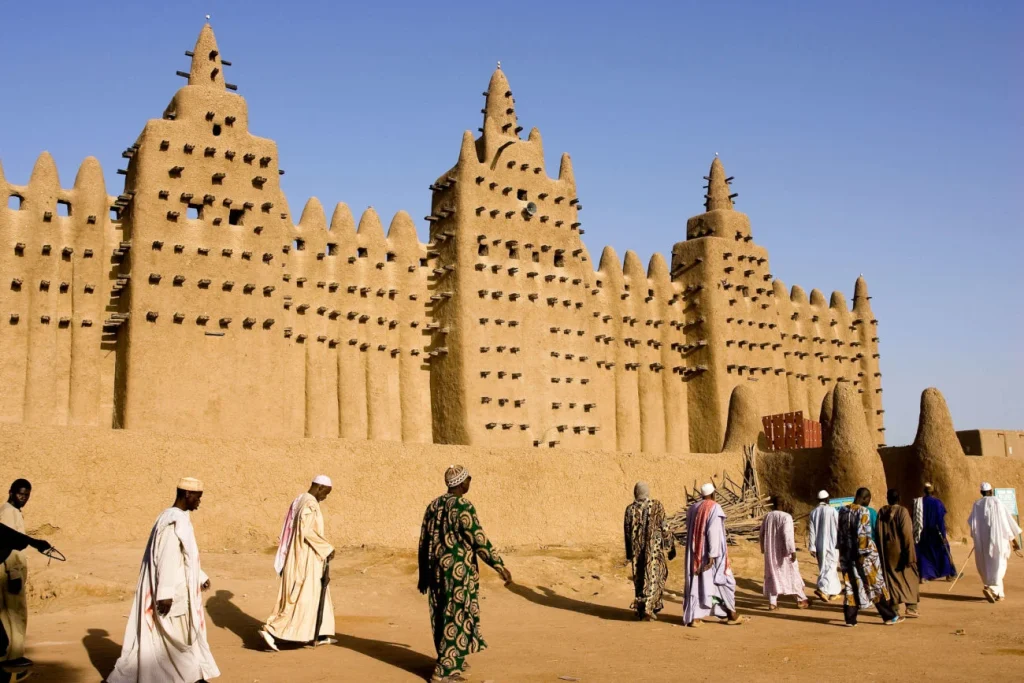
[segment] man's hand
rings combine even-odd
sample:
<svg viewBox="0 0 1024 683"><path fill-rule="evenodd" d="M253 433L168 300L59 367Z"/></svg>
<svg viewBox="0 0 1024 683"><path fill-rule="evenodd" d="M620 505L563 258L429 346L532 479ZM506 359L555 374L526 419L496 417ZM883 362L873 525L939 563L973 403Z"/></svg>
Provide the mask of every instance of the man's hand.
<svg viewBox="0 0 1024 683"><path fill-rule="evenodd" d="M422 594L426 594L426 593L428 589L427 585L421 582L418 586L418 591Z"/></svg>
<svg viewBox="0 0 1024 683"><path fill-rule="evenodd" d="M15 595L20 594L23 587L23 583L22 579L9 579L7 585L7 589L10 594Z"/></svg>
<svg viewBox="0 0 1024 683"><path fill-rule="evenodd" d="M1015 538L1011 540L1011 545L1013 550L1015 551L1019 551L1020 549L1020 545L1017 539Z"/></svg>
<svg viewBox="0 0 1024 683"><path fill-rule="evenodd" d="M327 563L333 560L335 556L335 552L333 549L326 559Z"/></svg>
<svg viewBox="0 0 1024 683"><path fill-rule="evenodd" d="M512 583L512 577L511 573L508 569L501 565L497 570L507 586Z"/></svg>
<svg viewBox="0 0 1024 683"><path fill-rule="evenodd" d="M169 612L171 608L173 601L172 599L165 599L156 601L156 610L160 616L166 616Z"/></svg>
<svg viewBox="0 0 1024 683"><path fill-rule="evenodd" d="M790 561L795 563L797 560L797 556L795 552L790 554Z"/></svg>
<svg viewBox="0 0 1024 683"><path fill-rule="evenodd" d="M29 544L39 552L43 553L47 552L52 546L48 541L41 539L31 539Z"/></svg>
<svg viewBox="0 0 1024 683"><path fill-rule="evenodd" d="M211 585L211 581L209 579L201 585L201 591L207 591L210 589Z"/></svg>

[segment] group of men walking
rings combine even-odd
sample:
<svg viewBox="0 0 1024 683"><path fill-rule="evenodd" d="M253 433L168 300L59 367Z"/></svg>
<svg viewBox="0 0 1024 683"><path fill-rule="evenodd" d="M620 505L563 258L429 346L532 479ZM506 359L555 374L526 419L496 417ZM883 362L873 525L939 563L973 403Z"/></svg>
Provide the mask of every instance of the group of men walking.
<svg viewBox="0 0 1024 683"><path fill-rule="evenodd" d="M861 487L850 504L833 507L828 491L819 491L819 504L810 512L808 548L819 567L814 594L825 603L842 596L845 625L857 626L860 609L874 606L887 626L918 616L920 582L941 579L953 580L957 576L946 536L945 508L927 483L923 497L914 500L913 512L900 504L900 493L892 488L887 493L887 504L877 511L871 507L871 490ZM688 508L686 518L686 583L683 620L687 627L699 627L704 617L713 616L728 625L739 625L743 621L736 611L736 583L729 559L724 510L715 500L715 486L709 482L701 488L701 498ZM675 542L660 501L651 498L648 484L641 482L634 488L634 501L625 510L624 526L627 562L632 563L635 597L632 607L639 619L654 620L663 607L662 595L668 574L668 562L675 554ZM1006 507L994 495L991 485L984 482L968 522L974 541L976 564L985 584L983 595L992 603L1004 598L1002 582L1011 550L1019 552L1018 538L1021 530ZM764 559L764 592L770 612L778 609L778 596L793 596L800 610L811 606L797 560L793 517L778 509L767 514L761 524L759 542Z"/></svg>
<svg viewBox="0 0 1024 683"><path fill-rule="evenodd" d="M859 489L852 503L836 509L823 490L809 520L809 549L819 566L815 595L827 603L842 594L845 624L855 627L860 609L874 605L887 625L918 615L919 582L956 576L945 533L945 508L926 483L924 496L914 501L913 512L900 505L899 491L889 489L886 503L877 513L870 507L871 491ZM203 594L212 584L203 570L190 513L200 508L203 482L187 477L178 481L174 503L157 517L147 543L120 656L107 679L108 683L196 683L220 676L208 643ZM467 657L488 647L480 631L479 560L492 567L508 585L513 577L484 531L467 495L472 479L466 467L452 465L444 474L447 491L429 504L423 517L418 552L420 592L426 594L437 658L431 681L438 683L464 681L469 668ZM285 517L273 566L280 579L276 606L258 633L271 651L283 643L314 646L336 642L333 607L328 586L333 547L326 539L321 504L331 493L332 481L322 474L292 502ZM744 623L736 608L736 580L729 557L725 512L715 499L715 486L709 482L687 511L686 582L683 621L694 629L711 615L729 626ZM675 541L662 504L650 496L649 485L639 482L624 517L625 552L633 570L635 598L631 606L639 619L655 620L662 608L669 561L675 557ZM22 478L12 483L8 502L0 508L0 641L4 670L31 665L24 657L26 563L21 551L30 546L47 553L51 544L25 535L21 511L31 496L31 484ZM1011 550L1019 553L1020 527L986 482L969 518L977 567L984 581L984 598L994 603L1006 598L1002 583ZM760 530L760 548L765 559L764 590L769 610L776 610L779 595L793 595L801 609L810 607L798 566L792 516L780 510L767 514Z"/></svg>

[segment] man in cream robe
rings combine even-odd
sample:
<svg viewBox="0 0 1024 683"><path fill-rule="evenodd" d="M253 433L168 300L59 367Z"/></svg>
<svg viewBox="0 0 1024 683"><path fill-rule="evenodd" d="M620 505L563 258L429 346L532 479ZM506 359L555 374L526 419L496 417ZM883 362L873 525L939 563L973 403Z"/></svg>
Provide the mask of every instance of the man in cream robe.
<svg viewBox="0 0 1024 683"><path fill-rule="evenodd" d="M1017 537L1021 534L1021 529L1003 503L995 497L992 485L985 481L981 487L982 498L974 503L968 522L974 542L976 565L984 584L983 592L988 602L1002 601L1005 597L1003 582L1011 549L1019 550Z"/></svg>
<svg viewBox="0 0 1024 683"><path fill-rule="evenodd" d="M827 491L823 490L818 493L819 505L810 513L809 528L809 552L817 560L819 570L815 593L821 600L830 601L842 592L842 586L839 581L837 572L838 562L837 537L838 513L829 503L830 497Z"/></svg>
<svg viewBox="0 0 1024 683"><path fill-rule="evenodd" d="M210 580L200 567L199 552L189 514L199 507L203 485L198 479L184 478L179 481L174 505L161 513L152 530L142 562L137 590L128 619L121 656L106 683L195 683L221 675L209 649L202 591L209 590Z"/></svg>
<svg viewBox="0 0 1024 683"><path fill-rule="evenodd" d="M28 611L26 598L28 571L26 555L23 550L13 550L0 566L0 624L6 634L6 654L0 648L0 660L5 660L12 665L30 665L30 661L24 658ZM17 479L10 487L8 501L0 507L0 523L22 534L26 533L22 510L30 498L32 488L30 482L24 479Z"/></svg>
<svg viewBox="0 0 1024 683"><path fill-rule="evenodd" d="M279 594L275 611L260 630L260 635L272 650L278 651L276 640L306 643L316 640L316 644L337 642L331 637L335 634L335 621L330 592L323 583L326 563L333 559L334 549L324 537L324 521L319 504L331 493L332 483L328 477L320 475L314 479L309 491L300 495L292 502L284 522L274 568L280 576ZM326 591L322 619L319 632L315 634L319 603L322 591Z"/></svg>

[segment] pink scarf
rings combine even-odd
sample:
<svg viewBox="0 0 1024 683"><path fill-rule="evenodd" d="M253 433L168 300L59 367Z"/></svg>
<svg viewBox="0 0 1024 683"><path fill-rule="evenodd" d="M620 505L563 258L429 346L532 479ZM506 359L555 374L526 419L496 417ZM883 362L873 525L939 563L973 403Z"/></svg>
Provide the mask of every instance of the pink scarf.
<svg viewBox="0 0 1024 683"><path fill-rule="evenodd" d="M303 498L307 494L301 494L294 500L290 506L286 516L279 541L279 547L276 555L274 564L275 570L278 575L282 573L288 552L294 536L294 526L296 514Z"/></svg>
<svg viewBox="0 0 1024 683"><path fill-rule="evenodd" d="M710 499L705 499L699 505L694 515L692 528L686 531L692 540L691 570L693 574L699 574L703 563L703 557L705 549L707 527L717 503ZM727 570L731 567L727 552L725 558L725 566Z"/></svg>

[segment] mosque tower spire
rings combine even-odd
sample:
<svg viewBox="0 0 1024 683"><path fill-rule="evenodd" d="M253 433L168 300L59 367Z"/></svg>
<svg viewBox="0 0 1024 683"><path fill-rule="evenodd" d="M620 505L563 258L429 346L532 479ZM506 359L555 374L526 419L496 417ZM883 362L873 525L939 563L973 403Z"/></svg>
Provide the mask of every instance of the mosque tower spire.
<svg viewBox="0 0 1024 683"><path fill-rule="evenodd" d="M705 211L722 210L733 210L732 199L737 195L730 192L729 182L733 179L726 176L721 160L716 156L710 168L709 176L704 177L708 182L705 198Z"/></svg>
<svg viewBox="0 0 1024 683"><path fill-rule="evenodd" d="M484 128L488 127L486 122L489 118L496 124L496 128L504 135L512 137L517 137L522 128L518 126L514 99L507 79L501 69L500 62L491 77L485 97L486 101L483 111L484 117Z"/></svg>
<svg viewBox="0 0 1024 683"><path fill-rule="evenodd" d="M194 48L190 53L186 53L192 60L188 80L188 84L192 86L205 86L222 90L226 87L223 71L225 64L222 60L213 30L209 23L205 23L201 30Z"/></svg>

